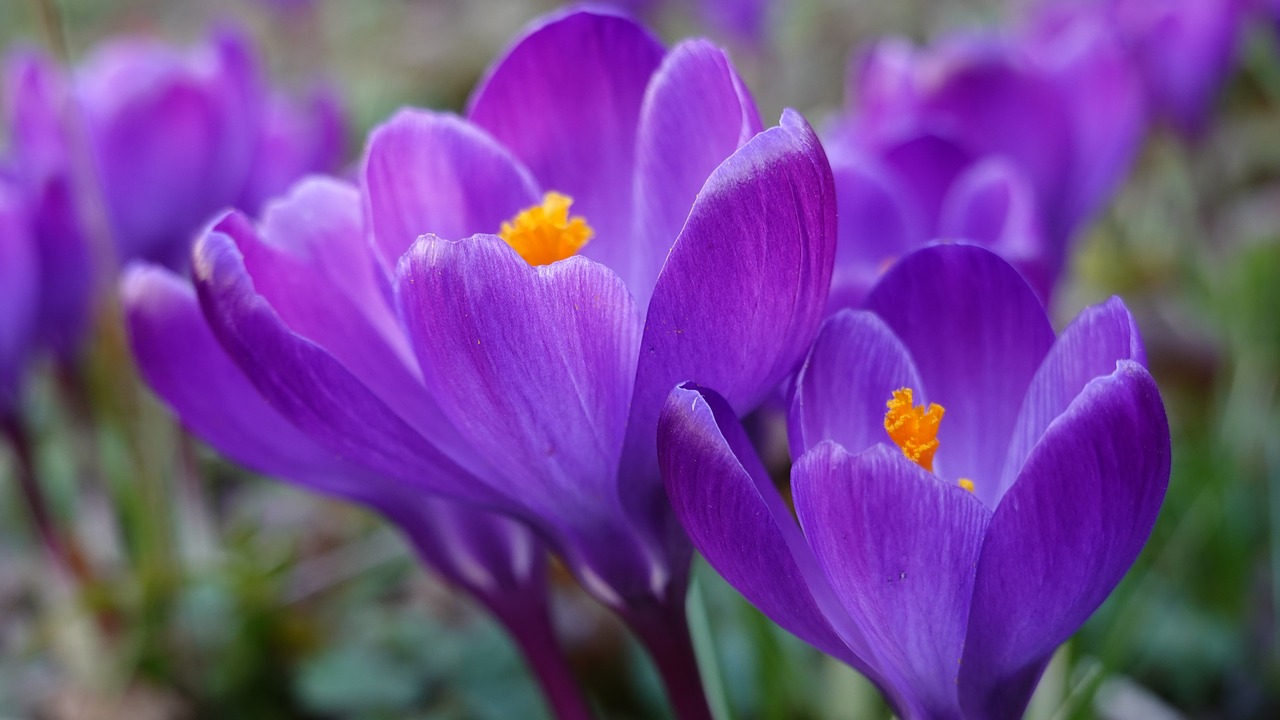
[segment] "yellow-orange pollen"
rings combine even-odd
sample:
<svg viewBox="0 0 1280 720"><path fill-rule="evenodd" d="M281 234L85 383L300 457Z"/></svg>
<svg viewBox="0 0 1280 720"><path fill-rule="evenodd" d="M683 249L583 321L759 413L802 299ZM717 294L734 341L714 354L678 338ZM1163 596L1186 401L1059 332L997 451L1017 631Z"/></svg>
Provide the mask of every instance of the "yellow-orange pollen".
<svg viewBox="0 0 1280 720"><path fill-rule="evenodd" d="M546 192L541 204L530 207L520 212L510 221L502 223L499 235L531 265L546 265L574 255L595 234L582 216L569 217L569 209L573 201L571 197L555 192Z"/></svg>
<svg viewBox="0 0 1280 720"><path fill-rule="evenodd" d="M965 478L960 478L958 481L958 485L963 489L971 493L975 492L975 486L972 480Z"/></svg>
<svg viewBox="0 0 1280 720"><path fill-rule="evenodd" d="M901 449L906 457L915 462L929 472L933 471L933 458L938 447L937 432L944 413L944 407L932 403L927 407L913 405L913 394L911 388L902 388L893 392L893 396L886 404L888 409L884 421L884 426L890 437Z"/></svg>

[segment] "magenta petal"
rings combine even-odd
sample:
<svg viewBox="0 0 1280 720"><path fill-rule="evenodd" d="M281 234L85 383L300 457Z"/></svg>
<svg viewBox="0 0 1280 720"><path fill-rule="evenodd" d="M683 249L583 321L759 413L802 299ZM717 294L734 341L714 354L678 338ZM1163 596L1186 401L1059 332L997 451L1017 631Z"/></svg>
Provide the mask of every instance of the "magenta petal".
<svg viewBox="0 0 1280 720"><path fill-rule="evenodd" d="M788 433L793 457L798 458L823 441L832 440L854 453L889 440L884 424L887 403L895 390L905 387L919 390L922 385L913 363L902 343L877 316L870 312L845 310L831 317L824 323L798 376L790 412ZM916 403L927 401L924 396L916 396Z"/></svg>
<svg viewBox="0 0 1280 720"><path fill-rule="evenodd" d="M899 690L920 717L960 717L957 679L966 642L965 631L978 557L991 514L980 501L959 486L945 483L904 457L896 448L883 444L852 456L836 443L822 443L798 460L793 469L793 489L797 514L811 547L836 593L855 620L903 680Z"/></svg>
<svg viewBox="0 0 1280 720"><path fill-rule="evenodd" d="M563 526L580 528L620 516L615 479L631 391L640 332L639 312L619 278L602 265L577 257L533 268L497 236L478 235L458 242L426 235L401 259L397 296L428 387L448 417L481 456L489 459L506 491L544 518L554 518Z"/></svg>
<svg viewBox="0 0 1280 720"><path fill-rule="evenodd" d="M640 26L626 17L572 9L542 22L520 39L479 86L469 106L468 117L491 134L525 164L544 190L561 192L575 199L574 212L585 217L597 235L583 250L585 255L620 271L629 259L637 128L647 84L663 58L664 47Z"/></svg>
<svg viewBox="0 0 1280 720"><path fill-rule="evenodd" d="M1091 381L1063 414L1047 429L993 516L979 565L962 673L963 704L972 717L1015 717L1020 715L1050 655L1096 610L1132 564L1148 538L1165 493L1170 473L1170 435L1165 413L1154 381L1140 364L1123 359L1112 374Z"/></svg>
<svg viewBox="0 0 1280 720"><path fill-rule="evenodd" d="M288 329L264 298L256 292L241 255L231 237L213 230L198 241L192 262L198 296L214 334L230 356L277 411L322 446L348 462L363 465L381 475L449 496L481 503L500 504L490 492L401 419L327 351Z"/></svg>
<svg viewBox="0 0 1280 720"><path fill-rule="evenodd" d="M673 390L661 414L658 453L671 506L695 546L715 570L767 616L804 641L855 666L866 669L866 663L849 649L833 625L843 613L788 507L769 478L742 427L722 398L713 392L686 385Z"/></svg>
<svg viewBox="0 0 1280 720"><path fill-rule="evenodd" d="M615 266L631 288L641 308L646 307L661 266L688 216L696 195L716 167L763 128L752 97L723 51L702 39L683 42L669 53L651 80L640 119L636 175L636 207L631 261L624 267Z"/></svg>
<svg viewBox="0 0 1280 720"><path fill-rule="evenodd" d="M479 127L453 115L405 109L371 132L363 173L369 224L386 265L392 269L417 238L427 233L450 239L460 239L479 233L498 233L503 222L540 200L535 181L513 155Z"/></svg>
<svg viewBox="0 0 1280 720"><path fill-rule="evenodd" d="M975 246L954 244L927 246L903 258L883 276L867 300L866 307L880 316L902 341L914 361L929 401L944 406L946 413L939 432L935 471L950 479L969 478L980 488L998 483L1004 459L1022 398L1055 337L1043 308L1029 286L1009 264L988 250Z"/></svg>
<svg viewBox="0 0 1280 720"><path fill-rule="evenodd" d="M657 471L654 455L657 418L670 388L690 380L720 392L739 413L753 408L797 366L818 328L825 306L835 247L835 207L832 175L814 132L797 113L786 111L781 125L756 136L714 172L699 195L688 220L659 277L647 317L628 432L623 475L636 478L623 483L643 506L660 501L646 495Z"/></svg>
<svg viewBox="0 0 1280 720"><path fill-rule="evenodd" d="M1135 320L1119 298L1113 297L1104 303L1086 308L1059 336L1030 384L1021 408L1006 458L1001 483L994 493L981 494L993 508L1017 478L1027 458L1046 430L1068 407L1092 380L1113 374L1119 361L1129 360L1145 365L1145 353Z"/></svg>

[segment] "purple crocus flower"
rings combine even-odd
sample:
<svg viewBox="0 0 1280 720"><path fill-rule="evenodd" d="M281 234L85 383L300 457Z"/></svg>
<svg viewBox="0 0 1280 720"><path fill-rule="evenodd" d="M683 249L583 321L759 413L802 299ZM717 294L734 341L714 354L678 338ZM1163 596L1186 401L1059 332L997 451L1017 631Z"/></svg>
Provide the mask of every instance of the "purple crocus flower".
<svg viewBox="0 0 1280 720"><path fill-rule="evenodd" d="M329 184L303 185L260 227L235 212L216 223L195 248L194 269L200 302L218 340L272 405L329 452L420 489L508 513L528 523L560 554L589 592L622 615L651 649L680 713L694 718L706 714L682 611L690 551L664 497L655 453L657 417L669 388L691 378L722 391L740 412L752 408L797 365L822 316L834 248L834 194L828 162L811 128L792 111L763 133L752 101L722 51L698 40L667 51L633 21L576 9L541 21L518 41L477 90L465 118L405 110L371 134L360 193ZM365 227L338 230L363 206Z"/></svg>
<svg viewBox="0 0 1280 720"><path fill-rule="evenodd" d="M241 37L222 31L205 44L183 51L150 39L117 40L98 47L74 73L74 98L86 129L116 248L122 261L137 258L178 266L185 262L194 234L213 214L234 202L247 179L256 143L262 90L251 52Z"/></svg>
<svg viewBox="0 0 1280 720"><path fill-rule="evenodd" d="M929 245L902 258L871 291L863 311L842 310L825 323L797 380L790 418L792 512L764 471L732 409L714 392L691 385L672 391L661 419L659 455L674 511L705 558L752 603L790 632L868 675L903 718L1019 718L1051 655L1103 601L1133 562L1149 535L1163 499L1170 471L1170 435L1159 393L1144 365L1144 352L1132 317L1118 298L1087 309L1056 338L1037 297L1011 266L981 246Z"/></svg>
<svg viewBox="0 0 1280 720"><path fill-rule="evenodd" d="M507 628L527 658L559 718L591 717L557 644L548 612L544 548L525 527L510 519L434 498L332 455L294 427L266 402L218 343L201 313L194 290L187 281L160 267L136 265L124 272L122 287L129 336L140 370L153 390L168 404L185 426L228 457L249 468L324 494L366 505L389 519L402 530L427 566L483 604Z"/></svg>
<svg viewBox="0 0 1280 720"><path fill-rule="evenodd" d="M72 360L88 327L94 284L92 256L76 204L75 181L68 136L63 130L66 120L67 89L59 72L43 55L29 50L17 50L5 62L5 103L11 135L9 164L15 188L28 208L28 227L22 234L30 236L36 255L32 276L38 288L35 335L31 342L49 347L57 358L65 362Z"/></svg>
<svg viewBox="0 0 1280 720"><path fill-rule="evenodd" d="M850 79L851 108L837 122L828 141L840 204L840 251L832 294L832 305L855 307L880 273L906 251L937 238L958 238L985 244L1016 266L1043 300L1048 300L1063 266L1067 244L1080 225L1090 218L1123 176L1139 143L1144 119L1139 80L1120 49L1096 28L1045 28L1027 39L968 36L947 38L922 51L897 38L881 41L864 52ZM1107 113L1096 113L1098 96L1112 99Z"/></svg>
<svg viewBox="0 0 1280 720"><path fill-rule="evenodd" d="M319 93L305 106L276 94L268 100L249 50L237 34L223 32L206 44L185 52L148 40L118 40L101 47L76 71L67 74L41 52L23 49L10 53L5 62L5 106L12 133L10 165L12 177L25 199L38 256L39 291L38 340L64 362L72 361L88 328L95 285L95 252L113 253L121 259L147 258L177 266L186 263L190 245L202 224L234 201L254 213L268 196L282 191L304 173L335 170L341 154L343 122L332 94ZM91 248L83 211L96 204L100 191L115 248Z"/></svg>

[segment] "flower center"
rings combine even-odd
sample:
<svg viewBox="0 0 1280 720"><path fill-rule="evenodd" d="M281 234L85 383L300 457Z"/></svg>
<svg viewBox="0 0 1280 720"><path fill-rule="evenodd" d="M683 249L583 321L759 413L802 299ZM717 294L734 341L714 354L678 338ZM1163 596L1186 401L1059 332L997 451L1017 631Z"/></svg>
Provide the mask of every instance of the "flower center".
<svg viewBox="0 0 1280 720"><path fill-rule="evenodd" d="M913 405L913 391L909 388L901 388L893 392L892 398L886 403L888 409L884 421L884 426L893 442L899 446L907 458L923 467L927 471L932 472L933 458L938 447L937 432L944 413L944 407L932 403L927 407Z"/></svg>
<svg viewBox="0 0 1280 720"><path fill-rule="evenodd" d="M893 392L892 398L886 403L888 409L884 421L884 426L893 442L898 445L906 457L928 471L933 473L933 459L939 444L936 436L945 410L942 406L931 404L927 407L913 405L913 391L909 388L901 388ZM957 485L972 494L975 490L974 482L968 478L959 478Z"/></svg>
<svg viewBox="0 0 1280 720"><path fill-rule="evenodd" d="M502 224L499 235L504 240L531 265L547 265L574 255L595 234L582 216L569 217L569 209L573 201L571 197L555 192L546 192L541 204L532 206L518 213L513 219Z"/></svg>

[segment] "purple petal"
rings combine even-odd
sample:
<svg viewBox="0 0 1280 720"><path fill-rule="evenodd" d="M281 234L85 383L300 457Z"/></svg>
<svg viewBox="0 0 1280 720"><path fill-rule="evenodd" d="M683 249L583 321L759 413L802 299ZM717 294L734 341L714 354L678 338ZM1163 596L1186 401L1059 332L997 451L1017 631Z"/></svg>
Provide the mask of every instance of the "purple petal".
<svg viewBox="0 0 1280 720"><path fill-rule="evenodd" d="M973 164L959 177L950 189L943 207L938 236L974 242L986 246L1015 266L1044 303L1051 295L1056 275L1051 274L1050 267L1056 265L1061 248L1051 246L1047 239L1040 207L1035 195L1035 190L1017 167L1007 160L990 156Z"/></svg>
<svg viewBox="0 0 1280 720"><path fill-rule="evenodd" d="M31 207L33 228L39 260L40 311L39 328L43 340L61 361L72 363L88 333L95 295L95 279L92 253L81 222L69 174L51 177L36 193Z"/></svg>
<svg viewBox="0 0 1280 720"><path fill-rule="evenodd" d="M756 136L715 171L699 195L688 220L660 275L646 320L623 466L624 484L643 514L655 511L662 503L654 454L657 418L670 388L689 380L714 388L740 413L753 408L796 367L816 332L825 306L835 246L834 187L828 163L813 131L797 113L785 111L781 125Z"/></svg>
<svg viewBox="0 0 1280 720"><path fill-rule="evenodd" d="M1059 336L1032 380L1022 404L1004 465L1001 482L994 492L981 496L994 508L1016 479L1029 455L1048 427L1060 416L1092 380L1113 374L1119 361L1128 360L1145 365L1145 353L1135 320L1119 298L1114 297L1104 303L1086 308Z"/></svg>
<svg viewBox="0 0 1280 720"><path fill-rule="evenodd" d="M353 187L333 180L312 177L298 185L289 196L268 206L259 230L232 217L217 226L235 240L257 291L291 331L320 346L417 431L457 459L469 453L466 446L423 387L413 354L389 297L390 289L361 226L359 194Z"/></svg>
<svg viewBox="0 0 1280 720"><path fill-rule="evenodd" d="M965 714L976 717L1015 717L1020 715L1049 657L1098 607L1132 564L1148 538L1165 493L1170 473L1170 436L1164 409L1154 382L1142 365L1123 359L1112 374L1092 380L1064 413L1049 426L994 514L979 563L961 680Z"/></svg>
<svg viewBox="0 0 1280 720"><path fill-rule="evenodd" d="M867 671L866 663L848 647L833 624L850 624L819 568L791 512L766 473L743 428L723 399L712 391L684 385L671 391L660 418L658 454L672 508L695 546L715 570L767 616L793 634L822 651Z"/></svg>
<svg viewBox="0 0 1280 720"><path fill-rule="evenodd" d="M186 428L241 465L324 493L360 502L377 509L400 526L429 565L447 579L486 600L508 592L527 590L531 579L541 575L542 550L528 530L514 520L431 497L338 458L307 437L268 404L220 346L201 313L193 287L180 278L161 268L136 266L128 268L122 280L122 294L132 348L146 382L178 416Z"/></svg>
<svg viewBox="0 0 1280 720"><path fill-rule="evenodd" d="M479 127L452 115L405 109L371 133L363 172L369 223L385 263L391 269L417 238L427 233L450 239L460 239L479 233L495 233L516 214L539 201L537 185L520 162Z"/></svg>
<svg viewBox="0 0 1280 720"><path fill-rule="evenodd" d="M864 152L848 147L835 150L828 146L837 196L838 241L829 304L831 309L859 307L879 275L899 257L932 235L933 228L925 225L926 219L912 196L890 171Z"/></svg>
<svg viewBox="0 0 1280 720"><path fill-rule="evenodd" d="M984 248L956 244L928 246L903 258L883 276L867 300L866 307L880 316L905 345L919 373L926 398L947 410L939 431L935 470L949 479L970 478L983 494L991 492L987 486L997 484L1019 407L1032 378L1055 338L1045 312L1028 285L1009 264Z"/></svg>
<svg viewBox="0 0 1280 720"><path fill-rule="evenodd" d="M597 233L582 253L618 270L625 268L631 252L630 239L637 128L646 87L663 56L663 47L639 25L624 17L573 9L541 21L513 46L479 87L470 104L468 117L518 156L545 190L559 191L575 198L574 213L584 216Z"/></svg>
<svg viewBox="0 0 1280 720"><path fill-rule="evenodd" d="M494 482L554 527L593 536L596 526L623 517L617 496L616 473L631 392L641 326L638 310L621 281L604 266L577 256L545 266L531 267L497 236L478 235L458 242L425 235L400 261L398 288L399 304L431 394L480 456L488 458L498 474Z"/></svg>
<svg viewBox="0 0 1280 720"><path fill-rule="evenodd" d="M465 500L501 505L491 492L408 425L327 351L290 330L255 288L233 239L218 229L228 225L248 225L247 221L233 214L198 241L192 258L196 289L208 323L223 347L272 407L319 444L342 459L410 485Z"/></svg>
<svg viewBox="0 0 1280 720"><path fill-rule="evenodd" d="M18 189L0 177L0 419L13 410L20 397L20 384L31 349L39 307L39 272L37 251L30 232L29 217Z"/></svg>
<svg viewBox="0 0 1280 720"><path fill-rule="evenodd" d="M906 458L894 447L882 444L852 456L836 443L825 442L799 459L793 469L793 489L797 514L813 552L839 599L904 683L898 688L919 717L959 717L958 678L977 560L991 515L984 505L961 487L941 481Z"/></svg>
<svg viewBox="0 0 1280 720"><path fill-rule="evenodd" d="M646 307L660 268L688 216L696 195L716 167L763 128L754 101L723 51L703 40L692 40L679 45L666 57L650 83L640 119L636 175L636 209L631 262L619 269L641 308Z"/></svg>
<svg viewBox="0 0 1280 720"><path fill-rule="evenodd" d="M372 495L365 491L369 471L356 470L332 456L272 408L217 342L202 313L193 287L171 272L156 266L130 265L120 283L130 344L140 371L149 386L174 411L185 427L234 461L260 473L291 479L333 495L362 500Z"/></svg>
<svg viewBox="0 0 1280 720"><path fill-rule="evenodd" d="M28 48L21 48L6 55L4 70L4 99L5 123L11 135L9 150L20 182L28 187L39 185L51 176L65 175L68 167L68 139L64 124L66 109L66 80L56 63L43 52Z"/></svg>
<svg viewBox="0 0 1280 720"><path fill-rule="evenodd" d="M793 457L798 458L823 441L834 441L855 454L889 439L884 424L887 401L895 390L905 387L920 389L922 385L913 363L902 343L879 317L870 312L845 310L829 318L823 325L798 376L790 412L788 432Z"/></svg>

